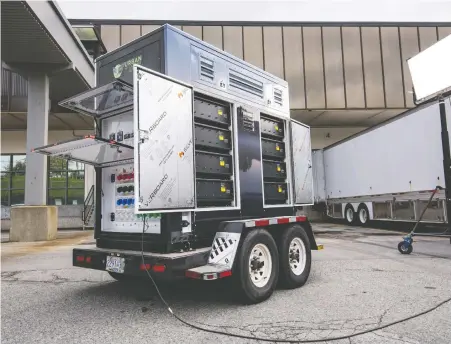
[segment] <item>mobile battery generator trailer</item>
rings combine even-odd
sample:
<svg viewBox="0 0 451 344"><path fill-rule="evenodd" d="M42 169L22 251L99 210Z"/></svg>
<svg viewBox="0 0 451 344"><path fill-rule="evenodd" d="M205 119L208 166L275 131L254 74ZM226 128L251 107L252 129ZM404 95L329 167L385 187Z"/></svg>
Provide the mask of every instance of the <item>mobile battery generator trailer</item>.
<svg viewBox="0 0 451 344"><path fill-rule="evenodd" d="M240 293L249 304L269 298L279 279L287 288L301 287L309 277L311 263L311 250L319 249L307 218L296 214L296 207L313 203L313 189L309 127L290 119L287 83L280 79L168 25L96 59L96 88L64 101L60 105L96 119L97 135L34 149L38 152L92 164L96 172L96 187L95 246L73 249L73 266L108 271L113 278L123 281L150 274L157 278L166 279L182 277L210 280L227 277L235 279Z"/></svg>

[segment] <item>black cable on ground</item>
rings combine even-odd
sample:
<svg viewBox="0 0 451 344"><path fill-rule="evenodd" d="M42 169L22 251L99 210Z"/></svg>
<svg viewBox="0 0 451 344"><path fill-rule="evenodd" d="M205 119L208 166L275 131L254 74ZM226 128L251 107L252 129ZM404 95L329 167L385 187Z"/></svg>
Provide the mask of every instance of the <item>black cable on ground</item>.
<svg viewBox="0 0 451 344"><path fill-rule="evenodd" d="M155 281L147 269L145 269L146 272L157 292L160 299L172 316L180 322L187 326L197 330L209 333L250 340L255 340L267 342L286 343L317 343L331 341L343 340L373 332L401 323L405 322L429 313L437 309L443 305L451 301L451 297L426 310L408 317L379 326L348 335L318 339L305 340L287 339L274 339L242 335L224 332L222 331L205 328L190 323L186 321L173 312L173 311L162 295ZM144 257L144 237L146 221L146 217L144 214L143 219L143 227L141 249L142 263L145 264Z"/></svg>

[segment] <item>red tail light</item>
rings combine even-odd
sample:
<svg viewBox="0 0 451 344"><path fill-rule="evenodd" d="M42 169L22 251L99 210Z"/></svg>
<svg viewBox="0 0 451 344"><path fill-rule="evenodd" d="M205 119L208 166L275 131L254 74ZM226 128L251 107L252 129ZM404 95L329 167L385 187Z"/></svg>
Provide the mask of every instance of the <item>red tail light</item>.
<svg viewBox="0 0 451 344"><path fill-rule="evenodd" d="M89 256L87 256L85 260L86 263L91 263L91 259L93 259Z"/></svg>
<svg viewBox="0 0 451 344"><path fill-rule="evenodd" d="M226 271L224 271L219 274L219 278L221 278L228 277L232 275L232 271L230 270Z"/></svg>
<svg viewBox="0 0 451 344"><path fill-rule="evenodd" d="M164 272L166 268L165 265L154 265L153 267L153 271L156 272Z"/></svg>
<svg viewBox="0 0 451 344"><path fill-rule="evenodd" d="M186 277L196 279L200 279L202 277L201 274L198 273L193 271L186 271L185 274Z"/></svg>
<svg viewBox="0 0 451 344"><path fill-rule="evenodd" d="M145 270L149 270L151 269L151 265L149 264L141 264L140 266L140 270L145 271Z"/></svg>
<svg viewBox="0 0 451 344"><path fill-rule="evenodd" d="M76 259L77 262L84 262L85 261L85 257L83 256L77 256Z"/></svg>

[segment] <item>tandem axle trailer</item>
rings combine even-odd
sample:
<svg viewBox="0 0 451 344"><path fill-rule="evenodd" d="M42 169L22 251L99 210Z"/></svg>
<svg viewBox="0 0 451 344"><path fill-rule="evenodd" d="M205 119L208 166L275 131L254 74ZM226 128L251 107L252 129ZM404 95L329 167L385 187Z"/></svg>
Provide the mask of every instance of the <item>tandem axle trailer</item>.
<svg viewBox="0 0 451 344"><path fill-rule="evenodd" d="M288 288L300 287L307 281L311 266L311 250L319 249L307 218L298 214L298 208L313 203L313 184L311 166L310 128L290 118L288 83L272 75L168 25L164 26L97 59L96 64L96 88L63 101L60 105L93 118L96 124L96 133L77 140L36 148L35 152L82 162L93 165L96 171L95 194L95 245L73 249L73 266L108 271L113 278L122 281L148 275L165 279L188 278L211 280L228 277L233 279L245 302L256 303L269 297L279 281Z"/></svg>

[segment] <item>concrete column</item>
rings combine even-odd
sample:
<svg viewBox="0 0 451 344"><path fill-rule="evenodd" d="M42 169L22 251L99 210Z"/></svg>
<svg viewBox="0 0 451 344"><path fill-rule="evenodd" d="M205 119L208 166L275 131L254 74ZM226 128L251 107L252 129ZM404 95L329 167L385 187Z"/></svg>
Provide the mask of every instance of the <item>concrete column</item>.
<svg viewBox="0 0 451 344"><path fill-rule="evenodd" d="M48 141L48 122L50 102L49 99L49 81L47 75L43 74L33 74L28 76L28 106L27 121L26 154L25 203L27 205L46 205L47 201L46 197L47 193L47 157L44 155L30 152L34 148L47 145Z"/></svg>

